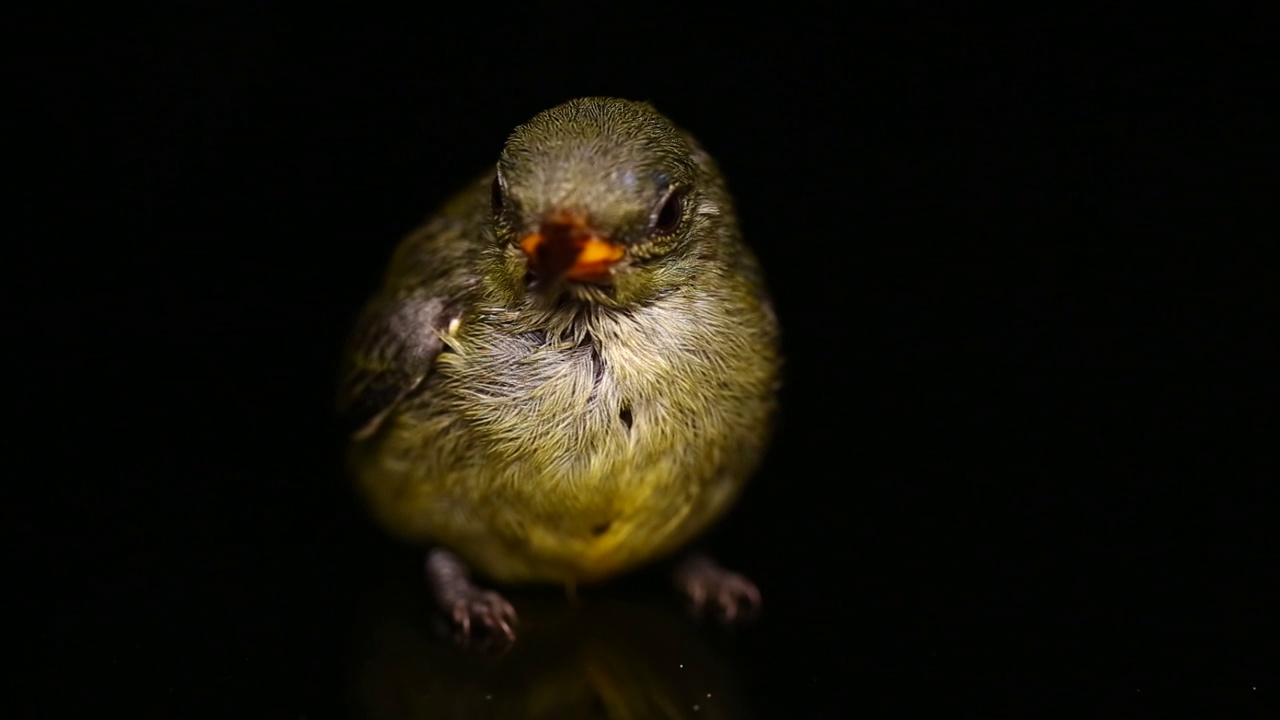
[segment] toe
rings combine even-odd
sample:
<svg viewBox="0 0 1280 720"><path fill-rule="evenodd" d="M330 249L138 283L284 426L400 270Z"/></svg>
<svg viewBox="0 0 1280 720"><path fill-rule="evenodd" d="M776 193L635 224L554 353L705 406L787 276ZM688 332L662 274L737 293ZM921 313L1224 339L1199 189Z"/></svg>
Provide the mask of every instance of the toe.
<svg viewBox="0 0 1280 720"><path fill-rule="evenodd" d="M754 616L760 606L760 594L753 582L740 575L734 574L725 578L719 590L717 597L717 603L723 620L729 623Z"/></svg>

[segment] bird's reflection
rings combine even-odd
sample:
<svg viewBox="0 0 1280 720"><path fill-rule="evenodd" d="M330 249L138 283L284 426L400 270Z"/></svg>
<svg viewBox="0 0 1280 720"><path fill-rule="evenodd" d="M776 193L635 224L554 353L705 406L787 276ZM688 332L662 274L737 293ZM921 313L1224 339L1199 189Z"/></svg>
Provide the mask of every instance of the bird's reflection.
<svg viewBox="0 0 1280 720"><path fill-rule="evenodd" d="M371 592L361 612L352 649L351 686L359 716L369 718L743 718L749 715L726 660L708 641L709 628L698 628L678 606L603 588L573 602L556 593L512 596L520 615L519 639L495 653L478 648L460 649L437 628L429 596L419 583L400 582L383 584Z"/></svg>

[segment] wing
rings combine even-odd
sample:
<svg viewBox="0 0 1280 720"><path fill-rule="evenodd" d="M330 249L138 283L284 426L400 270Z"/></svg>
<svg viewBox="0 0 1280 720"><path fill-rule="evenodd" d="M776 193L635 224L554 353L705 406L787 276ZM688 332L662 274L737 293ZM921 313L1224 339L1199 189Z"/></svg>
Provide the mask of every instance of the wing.
<svg viewBox="0 0 1280 720"><path fill-rule="evenodd" d="M475 218L487 205L489 175L453 198L434 219L405 238L395 251L382 289L365 307L349 340L337 403L345 427L357 441L371 436L401 401L420 391L444 345L443 338L451 323L463 313L465 296L475 280L476 241Z"/></svg>
<svg viewBox="0 0 1280 720"><path fill-rule="evenodd" d="M375 299L364 310L353 334L347 356L347 364L339 394L339 411L345 427L355 439L360 440L371 436L396 406L422 386L443 347L442 337L458 314L450 300L442 297L410 297L398 299Z"/></svg>

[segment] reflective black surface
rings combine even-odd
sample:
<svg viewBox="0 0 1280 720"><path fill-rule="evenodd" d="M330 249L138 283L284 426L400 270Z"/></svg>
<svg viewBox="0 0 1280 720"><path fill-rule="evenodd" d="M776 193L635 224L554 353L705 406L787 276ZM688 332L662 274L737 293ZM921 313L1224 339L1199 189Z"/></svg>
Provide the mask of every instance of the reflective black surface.
<svg viewBox="0 0 1280 720"><path fill-rule="evenodd" d="M699 17L638 8L606 19L539 5L448 23L424 9L412 17L270 9L136 15L52 14L19 22L15 142L37 162L19 165L14 359L16 491L34 487L37 503L12 503L15 624L36 638L13 646L21 671L16 717L128 708L156 717L851 717L928 710L1137 707L1175 697L1215 706L1256 704L1276 692L1275 416L1275 272L1261 259L1271 251L1259 105L1244 18L1217 30L1069 31L1060 19L986 18L917 5L833 17ZM368 524L346 483L329 410L339 344L395 241L494 157L511 126L570 96L594 93L646 98L694 132L721 162L771 280L787 338L788 379L777 439L756 483L706 544L721 561L758 581L766 604L759 623L726 631L685 618L658 567L569 602L558 589L513 592L527 632L505 656L456 651L433 634L418 550L395 547Z"/></svg>

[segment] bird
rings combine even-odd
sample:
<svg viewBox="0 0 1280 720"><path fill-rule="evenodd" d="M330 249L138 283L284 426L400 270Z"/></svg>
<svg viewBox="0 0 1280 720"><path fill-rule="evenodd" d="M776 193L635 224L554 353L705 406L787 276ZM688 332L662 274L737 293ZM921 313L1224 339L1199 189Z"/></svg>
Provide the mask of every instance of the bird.
<svg viewBox="0 0 1280 720"><path fill-rule="evenodd" d="M608 97L581 97L540 112L511 132L492 167L457 193L395 247L381 283L356 318L345 350L337 406L349 438L346 455L355 485L374 519L395 537L428 547L424 568L436 602L463 637L482 630L512 640L519 619L509 600L488 585L562 584L567 588L604 581L657 560L675 558L674 583L696 609L732 620L759 610L761 598L755 583L688 546L729 509L759 465L773 432L782 370L779 324L758 257L743 240L730 192L715 161L691 135L647 103Z"/></svg>

